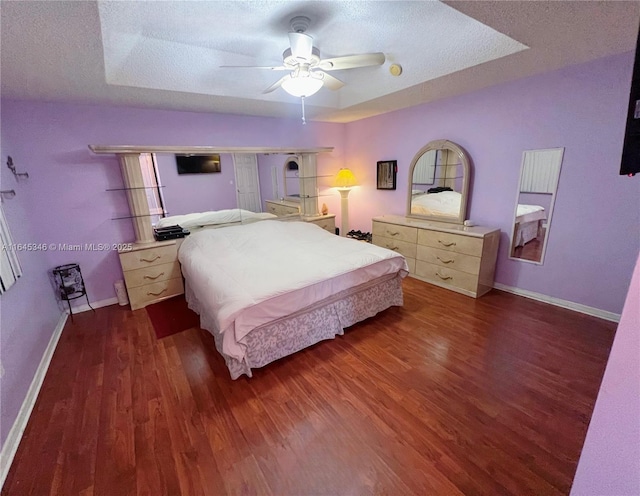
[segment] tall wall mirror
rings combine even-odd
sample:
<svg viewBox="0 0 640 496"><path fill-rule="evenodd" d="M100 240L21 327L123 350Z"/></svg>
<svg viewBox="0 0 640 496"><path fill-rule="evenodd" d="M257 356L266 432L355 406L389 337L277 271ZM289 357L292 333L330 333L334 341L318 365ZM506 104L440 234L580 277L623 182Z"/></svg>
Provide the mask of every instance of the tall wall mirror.
<svg viewBox="0 0 640 496"><path fill-rule="evenodd" d="M533 150L524 151L523 156L511 240L511 249L510 258L539 264L543 263L545 251L547 245L563 156L564 148Z"/></svg>
<svg viewBox="0 0 640 496"><path fill-rule="evenodd" d="M300 201L300 191L299 168L299 162L296 156L292 155L287 157L283 166L283 196L285 200L294 201Z"/></svg>
<svg viewBox="0 0 640 496"><path fill-rule="evenodd" d="M467 154L462 147L450 141L444 140L437 140L429 143L418 152L412 161L409 173L409 184L407 210L407 217L421 218L443 222L462 224L465 220L471 169L471 162Z"/></svg>

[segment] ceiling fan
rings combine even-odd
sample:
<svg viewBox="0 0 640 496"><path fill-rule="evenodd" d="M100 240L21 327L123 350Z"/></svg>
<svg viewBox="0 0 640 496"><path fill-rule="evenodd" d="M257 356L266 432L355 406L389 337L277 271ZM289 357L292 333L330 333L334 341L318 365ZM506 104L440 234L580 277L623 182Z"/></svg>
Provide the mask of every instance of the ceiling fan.
<svg viewBox="0 0 640 496"><path fill-rule="evenodd" d="M321 59L319 50L313 46L313 38L305 33L309 26L311 20L305 16L298 16L291 19L290 24L291 30L288 34L290 47L283 52L283 64L279 66L221 66L224 67L265 69L276 71L288 71L288 73L263 91L264 94L272 92L281 87L291 95L304 98L312 95L319 91L323 86L331 90L337 90L343 87L345 83L328 73L333 71L381 65L385 62L385 54L380 52L343 56L325 59Z"/></svg>

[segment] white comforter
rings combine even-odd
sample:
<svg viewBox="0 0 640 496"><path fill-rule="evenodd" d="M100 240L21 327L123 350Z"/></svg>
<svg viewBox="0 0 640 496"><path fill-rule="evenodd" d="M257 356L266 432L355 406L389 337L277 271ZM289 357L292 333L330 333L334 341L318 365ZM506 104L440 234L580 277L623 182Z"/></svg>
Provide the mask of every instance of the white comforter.
<svg viewBox="0 0 640 496"><path fill-rule="evenodd" d="M383 275L401 272L404 276L408 271L405 259L393 251L365 243L332 235L314 224L303 222L285 222L267 220L252 224L207 230L195 233L185 239L180 248L179 257L185 279L199 301L215 319L223 335L223 352L241 361L245 354L244 338L254 328L295 312L344 290L367 282Z"/></svg>
<svg viewBox="0 0 640 496"><path fill-rule="evenodd" d="M538 205L518 204L517 207L516 218L516 222L523 223L533 221L542 220L546 220L546 213L543 207Z"/></svg>

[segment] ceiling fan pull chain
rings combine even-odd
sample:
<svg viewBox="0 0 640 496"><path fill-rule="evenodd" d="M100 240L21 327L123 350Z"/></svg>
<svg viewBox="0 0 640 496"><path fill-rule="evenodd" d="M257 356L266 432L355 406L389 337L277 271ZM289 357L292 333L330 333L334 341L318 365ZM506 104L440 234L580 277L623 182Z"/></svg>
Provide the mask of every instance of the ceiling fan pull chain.
<svg viewBox="0 0 640 496"><path fill-rule="evenodd" d="M301 97L302 105L302 122L304 126L306 124L305 113L305 105L304 107L305 97L303 96Z"/></svg>

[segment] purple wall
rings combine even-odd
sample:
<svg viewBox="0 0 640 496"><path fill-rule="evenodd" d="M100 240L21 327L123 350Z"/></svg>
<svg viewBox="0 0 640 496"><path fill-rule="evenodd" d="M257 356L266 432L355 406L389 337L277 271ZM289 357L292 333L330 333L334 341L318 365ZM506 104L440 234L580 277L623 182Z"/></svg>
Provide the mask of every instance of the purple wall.
<svg viewBox="0 0 640 496"><path fill-rule="evenodd" d="M1 378L0 398L0 446L4 443L18 413L28 389L62 312L57 306L47 272L49 265L44 252L25 251L17 253L23 269L23 275L7 292L0 296L0 358L6 374ZM7 155L12 155L18 171L33 174L32 164L23 162L19 156L14 156L11 144L19 137L13 127L13 122L2 113L2 139L0 147L2 160L0 171L0 189L15 189L16 196L3 202L2 206L15 243L30 243L37 237L31 220L41 213L34 207L38 202L37 188L31 179L17 181L5 165Z"/></svg>
<svg viewBox="0 0 640 496"><path fill-rule="evenodd" d="M634 54L628 53L494 87L464 95L347 124L347 153L349 165L362 185L349 195L351 229L370 230L372 216L392 213L405 214L408 169L415 153L429 141L446 138L459 144L467 150L474 164L468 217L478 224L500 228L502 232L496 275L496 282L620 314L640 242L637 229L640 224L640 178L629 179L618 175ZM540 266L508 259L508 250L523 150L565 147L565 151L544 265ZM394 191L375 190L376 161L398 159L398 189Z"/></svg>
<svg viewBox="0 0 640 496"><path fill-rule="evenodd" d="M640 495L640 257L638 259L622 315L618 328L579 462L571 492L573 496Z"/></svg>

